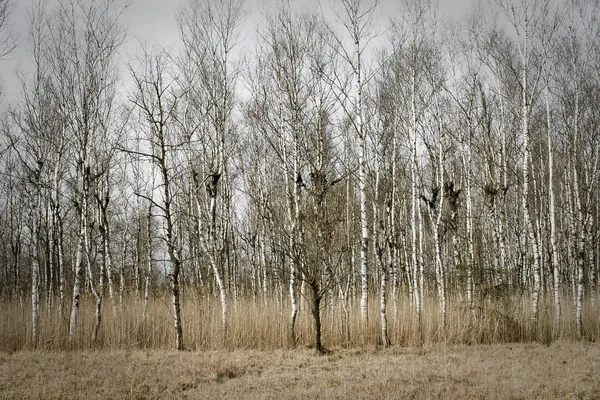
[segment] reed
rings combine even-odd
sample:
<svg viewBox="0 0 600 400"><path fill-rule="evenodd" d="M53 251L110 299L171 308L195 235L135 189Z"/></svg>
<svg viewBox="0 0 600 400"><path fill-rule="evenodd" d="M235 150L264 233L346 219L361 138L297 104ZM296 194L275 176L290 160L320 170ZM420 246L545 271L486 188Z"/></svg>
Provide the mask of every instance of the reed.
<svg viewBox="0 0 600 400"><path fill-rule="evenodd" d="M456 296L449 299L447 326L443 329L437 302L434 296L423 301L421 320L417 319L408 298L398 299L396 307L390 302L388 309L389 336L392 344L402 346L419 346L439 343L450 344L494 344L537 341L547 344L557 339L578 340L571 296L563 296L562 330L557 336L553 326L553 306L551 297L542 298L538 327L532 327L529 297L513 295L491 300L479 301L475 309L469 310L464 301ZM40 313L38 344L31 343L31 305L25 301L0 301L0 350L7 351L38 348L47 349L172 349L174 344L173 321L170 298L166 295L154 295L149 301L147 313L143 317L143 302L133 295L125 296L116 317L106 300L103 310L103 317L99 337L95 342L92 337L94 321L94 299L91 295L82 297L77 336L74 343L68 344L68 326L69 310L65 310L62 317L56 307L46 308L45 301ZM182 298L182 315L185 347L192 350L247 349L282 349L290 346L288 338L289 302L284 296L254 299L248 296L241 297L229 305L228 332L223 335L220 319L220 305L217 298L188 292ZM322 316L324 345L328 348L356 347L380 345L380 320L377 297L373 296L369 303L369 317L366 325L361 322L358 300L349 303L350 316L346 328L343 309L337 299L327 299L323 303ZM301 301L296 330L296 346L312 346L312 316L306 302ZM584 339L596 341L600 334L600 320L597 312L588 301L584 308Z"/></svg>

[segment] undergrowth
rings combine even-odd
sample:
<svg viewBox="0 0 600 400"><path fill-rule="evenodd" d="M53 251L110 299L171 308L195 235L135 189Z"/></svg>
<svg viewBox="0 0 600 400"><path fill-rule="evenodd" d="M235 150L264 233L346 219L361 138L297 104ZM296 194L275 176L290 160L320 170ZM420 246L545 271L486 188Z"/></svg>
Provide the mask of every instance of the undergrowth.
<svg viewBox="0 0 600 400"><path fill-rule="evenodd" d="M438 343L470 345L535 341L549 343L556 339L578 340L573 305L568 296L563 296L562 305L561 332L556 332L554 326L554 307L550 297L541 300L538 326L532 326L530 315L530 297L516 295L499 299L478 301L474 309L469 309L461 297L449 297L446 328L442 327L438 304L434 297L424 300L422 307L421 320L417 319L408 297L398 298L395 304L390 298L388 306L388 324L390 341L394 346L420 346ZM125 295L115 316L109 299L105 299L102 311L102 322L98 339L94 341L92 336L95 299L90 295L82 297L76 340L71 344L67 343L70 309L65 309L62 316L57 306L48 307L44 301L39 316L39 340L35 345L31 338L31 309L26 297L21 300L0 300L0 350L7 351L36 348L47 349L172 349L174 345L174 333L171 301L167 295L154 297L150 300L145 318L143 314L143 301L133 295ZM198 296L188 291L182 298L182 318L185 347L190 350L227 349L272 349L289 347L289 325L290 305L285 296L253 299L247 295L230 302L227 333L222 332L219 300L210 296ZM329 299L323 302L322 316L324 346L332 348L380 345L380 319L378 299L374 296L369 300L368 321L362 324L358 300L349 303L349 321L345 321L344 312L339 301ZM312 316L306 302L301 301L296 327L296 346L311 346L313 330ZM596 341L600 333L598 315L589 302L584 307L584 340Z"/></svg>

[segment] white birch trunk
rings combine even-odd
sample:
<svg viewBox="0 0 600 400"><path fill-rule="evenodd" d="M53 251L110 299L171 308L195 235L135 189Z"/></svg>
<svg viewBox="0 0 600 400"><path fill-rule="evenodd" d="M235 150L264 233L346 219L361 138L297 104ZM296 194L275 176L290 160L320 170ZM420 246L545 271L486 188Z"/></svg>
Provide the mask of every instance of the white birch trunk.
<svg viewBox="0 0 600 400"><path fill-rule="evenodd" d="M62 221L60 214L59 170L61 155L60 155L54 166L52 181L52 199L52 223L54 227L56 248L57 253L59 290L59 315L61 319L64 317L65 285L64 266L63 241L63 230Z"/></svg>
<svg viewBox="0 0 600 400"><path fill-rule="evenodd" d="M498 228L500 251L500 267L507 278L509 291L512 289L512 274L508 266L507 259L511 258L507 254L506 217L506 193L508 189L508 170L507 165L508 161L506 145L506 130L504 124L504 109L502 100L500 97L500 126L499 126L501 138L501 180L502 184L501 191L501 203L499 207L494 203L495 210L499 209Z"/></svg>
<svg viewBox="0 0 600 400"><path fill-rule="evenodd" d="M142 241L141 237L142 233L142 225L141 218L137 218L137 230L135 252L135 258L133 267L134 281L134 285L135 297L138 301L140 299L140 295L141 277L141 265L142 261L141 256Z"/></svg>
<svg viewBox="0 0 600 400"><path fill-rule="evenodd" d="M205 232L202 221L203 214L198 192L200 187L199 183L196 178L195 184L194 197L198 216L196 225L201 244L209 259L215 278L219 292L221 307L221 324L224 338L227 332L227 294L225 284L217 261L216 246L216 187L217 181L212 181L207 187L209 198L209 210L210 226L208 232ZM211 175L207 179L214 179Z"/></svg>
<svg viewBox="0 0 600 400"><path fill-rule="evenodd" d="M436 266L436 275L437 281L440 313L442 318L442 329L446 329L447 302L446 287L446 280L442 246L441 221L444 207L445 193L445 187L443 145L443 137L440 137L438 151L439 162L438 171L439 176L438 180L439 190L439 200L436 219L434 225L434 239Z"/></svg>
<svg viewBox="0 0 600 400"><path fill-rule="evenodd" d="M263 222L262 227L262 233L260 236L260 262L261 266L260 273L260 279L262 291L263 298L266 303L268 296L268 272L266 254L266 228Z"/></svg>
<svg viewBox="0 0 600 400"><path fill-rule="evenodd" d="M520 49L523 63L522 70L522 95L521 108L523 148L522 174L523 178L522 201L522 205L529 243L531 247L533 255L533 274L534 282L532 292L532 321L534 328L537 327L539 312L539 297L541 285L540 258L538 243L530 211L529 196L529 165L530 155L529 132L529 114L530 106L528 96L528 40L527 31L528 13L525 9L525 30L523 47Z"/></svg>
<svg viewBox="0 0 600 400"><path fill-rule="evenodd" d="M125 269L126 263L128 242L125 238L122 245L120 262L119 273L119 305L122 311L123 303L123 299L125 291L125 287L126 283L125 278ZM125 235L129 234L128 233L128 224L126 221L125 228Z"/></svg>
<svg viewBox="0 0 600 400"><path fill-rule="evenodd" d="M100 214L102 239L104 254L104 260L106 271L106 275L108 282L109 296L111 301L113 316L116 317L118 312L116 295L114 285L114 277L113 264L110 243L110 228L107 213L107 209L109 201L109 194L107 186L105 196L103 199L98 198L98 206ZM108 185L108 173L106 176L106 185ZM104 273L100 278L104 279Z"/></svg>
<svg viewBox="0 0 600 400"><path fill-rule="evenodd" d="M554 338L559 337L561 330L561 313L560 290L560 273L559 256L556 232L556 216L555 207L554 184L553 148L551 132L551 118L548 94L546 91L546 107L548 156L548 179L549 207L550 239L552 256L553 276L554 302Z"/></svg>
<svg viewBox="0 0 600 400"><path fill-rule="evenodd" d="M300 201L301 201L301 190L303 183L300 168L300 147L298 133L298 117L297 112L294 108L293 112L292 130L293 142L293 172L290 174L288 163L288 151L283 136L280 145L283 156L283 166L285 177L287 200L287 205L288 221L290 228L290 237L289 242L290 248L294 256L290 261L290 269L289 292L291 306L289 326L289 340L291 345L295 345L296 339L295 329L298 310L297 279L298 269L298 263L302 263L297 258L298 252L297 252L302 233ZM286 130L282 115L282 111L279 109L279 123L282 135ZM289 188L291 183L293 183L293 189Z"/></svg>
<svg viewBox="0 0 600 400"><path fill-rule="evenodd" d="M586 226L586 236L589 242L589 246L587 250L588 258L588 262L590 285L590 294L591 306L593 310L596 310L597 304L597 273L595 264L593 246L591 238L594 237L592 223L591 218L590 214Z"/></svg>
<svg viewBox="0 0 600 400"><path fill-rule="evenodd" d="M381 341L383 346L386 347L390 344L388 332L387 313L387 296L388 270L384 258L386 242L383 238L383 221L380 221L379 201L380 193L380 181L381 151L381 139L377 139L375 154L375 192L373 198L373 214L374 252L377 258L378 269L380 272L380 310L381 332ZM390 212L389 207L387 212Z"/></svg>
<svg viewBox="0 0 600 400"><path fill-rule="evenodd" d="M472 181L472 137L473 131L471 117L469 114L468 129L467 158L466 201L466 223L468 251L467 264L467 301L469 309L474 313L474 292L473 271L475 255L473 239L473 226L472 203L472 195L471 191Z"/></svg>
<svg viewBox="0 0 600 400"><path fill-rule="evenodd" d="M296 249L301 238L302 233L300 204L301 198L301 185L299 163L299 142L296 131L294 134L294 188L293 203L294 213L293 218L291 240L292 249ZM290 320L290 338L293 345L296 341L295 332L295 327L298 310L298 305L296 289L296 281L298 272L297 263L302 262L295 258L291 260L290 275L290 279L289 288L291 305Z"/></svg>
<svg viewBox="0 0 600 400"><path fill-rule="evenodd" d="M355 54L356 64L355 68L356 80L356 123L359 139L359 174L358 178L360 197L360 214L361 236L361 266L360 270L361 280L361 299L360 306L362 323L366 324L368 320L368 257L369 235L367 209L366 180L367 144L366 133L363 126L362 109L362 88L360 42L357 35L355 38Z"/></svg>
<svg viewBox="0 0 600 400"><path fill-rule="evenodd" d="M578 184L579 176L576 164L573 162L573 191L576 219L576 231L575 235L576 239L576 252L575 256L576 264L576 308L575 312L577 333L581 338L583 335L583 323L582 319L584 287L584 257L585 248L584 225L584 221L580 197L579 182Z"/></svg>
<svg viewBox="0 0 600 400"><path fill-rule="evenodd" d="M396 321L398 312L397 305L398 270L398 255L399 253L397 243L396 209L397 173L397 129L393 128L392 148L392 167L391 176L392 180L391 187L391 197L388 211L389 219L388 250L391 269L392 285L392 297L394 317L394 321Z"/></svg>
<svg viewBox="0 0 600 400"><path fill-rule="evenodd" d="M381 337L382 344L385 348L390 345L390 341L388 333L387 308L387 293L388 275L385 269L381 271L380 284L380 306L381 328Z"/></svg>
<svg viewBox="0 0 600 400"><path fill-rule="evenodd" d="M222 328L224 336L227 332L227 291L224 280L217 262L216 247L216 236L212 237L212 253L211 264L212 264L220 294L221 307ZM216 196L212 196L210 202L211 223L212 227L211 229L214 235L216 234Z"/></svg>
<svg viewBox="0 0 600 400"><path fill-rule="evenodd" d="M58 255L59 277L59 314L61 321L64 317L65 298L66 282L65 271L64 266L63 231L63 222L59 214L57 217L57 241Z"/></svg>
<svg viewBox="0 0 600 400"><path fill-rule="evenodd" d="M107 227L106 237L104 240L104 249L106 260L106 273L108 282L109 294L111 301L113 313L113 316L117 316L118 311L116 295L114 285L114 276L112 256L111 254L110 245L108 226Z"/></svg>
<svg viewBox="0 0 600 400"><path fill-rule="evenodd" d="M152 223L152 212L153 204L150 200L148 208L148 212L146 216L147 238L146 266L147 270L146 271L144 292L143 309L143 319L145 319L147 311L151 287L151 278L153 267L153 256Z"/></svg>
<svg viewBox="0 0 600 400"><path fill-rule="evenodd" d="M84 218L84 251L87 270L87 276L88 280L87 283L92 293L96 299L95 315L94 326L92 334L92 339L95 343L97 341L101 324L102 318L101 312L103 300L104 285L105 265L102 264L99 276L99 290L96 288L92 268L92 262L90 254L91 245L90 242L89 222L88 218ZM88 204L87 196L82 202L82 213L87 216Z"/></svg>
<svg viewBox="0 0 600 400"><path fill-rule="evenodd" d="M31 293L32 315L32 343L34 347L37 346L39 334L38 331L39 313L38 309L39 301L39 292L40 280L39 267L39 251L38 220L37 222L38 215L39 195L36 194L38 201L31 201L31 218L32 216L31 233L32 259L31 271L32 281ZM37 186L33 190L35 191L39 189Z"/></svg>
<svg viewBox="0 0 600 400"><path fill-rule="evenodd" d="M76 254L73 289L72 305L69 329L69 343L73 346L76 336L77 324L78 320L80 300L82 285L84 278L84 259L86 251L85 247L87 208L85 205L87 202L87 191L86 189L87 185L83 176L83 172L81 172L80 181L82 190L81 207L79 211L80 223L80 229Z"/></svg>
<svg viewBox="0 0 600 400"><path fill-rule="evenodd" d="M523 116L523 136L524 146L523 169L523 181L522 204L529 243L532 249L533 257L533 278L534 280L532 292L532 324L537 327L539 312L539 298L541 285L540 257L537 238L535 232L534 225L531 217L528 197L529 195L529 163L530 153L529 149L528 120L528 107L525 93L524 92Z"/></svg>
<svg viewBox="0 0 600 400"><path fill-rule="evenodd" d="M419 293L419 301L421 305L419 311L420 312L422 308L422 303L425 296L425 274L424 267L425 269L424 248L423 244L424 242L424 226L423 211L418 204L418 198L417 200L418 231L418 267L417 274Z"/></svg>
<svg viewBox="0 0 600 400"><path fill-rule="evenodd" d="M418 215L417 175L417 136L416 113L416 86L415 77L413 73L412 80L411 107L411 199L411 251L413 283L412 287L414 299L415 311L418 321L421 321L421 296L423 288L422 282L420 278L421 274L417 254L417 230L421 231L421 224L417 221Z"/></svg>

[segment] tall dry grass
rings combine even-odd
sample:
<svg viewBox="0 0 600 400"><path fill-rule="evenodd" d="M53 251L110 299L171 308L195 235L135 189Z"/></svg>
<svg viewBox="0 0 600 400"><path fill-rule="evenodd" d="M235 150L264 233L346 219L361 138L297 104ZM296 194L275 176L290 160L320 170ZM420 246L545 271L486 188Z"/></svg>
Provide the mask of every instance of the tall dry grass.
<svg viewBox="0 0 600 400"><path fill-rule="evenodd" d="M174 345L174 332L170 298L166 295L151 298L145 319L143 315L143 302L134 296L126 296L115 317L109 299L104 301L101 330L97 341L92 340L95 301L91 296L82 298L76 341L70 346L68 342L69 310L65 310L62 319L57 308L42 308L40 312L38 344L33 344L31 337L31 308L25 297L22 302L0 300L0 350L7 351L36 348L48 349L87 348L128 349L171 349ZM456 297L450 297L446 328L442 327L440 314L435 297L427 298L423 304L421 321L418 321L408 299L404 298L388 305L388 318L389 334L392 345L411 346L439 343L454 344L485 344L532 341L551 342L555 337L553 322L554 307L549 296L541 301L539 323L536 329L530 323L530 297L517 295L493 300L480 301L475 310L469 310L464 301ZM284 298L256 299L242 297L229 305L228 332L223 337L220 321L220 304L215 297L199 296L188 291L182 298L182 313L185 347L191 349L271 349L288 347L289 302ZM380 319L378 298L370 298L368 323L362 325L358 301L349 303L350 317L348 322L349 338L343 324L344 313L338 300L323 302L322 317L324 345L329 348L374 345L380 344ZM296 330L298 346L312 346L312 316L307 304L303 299L298 317ZM562 330L558 336L563 339L578 339L571 296L563 296ZM600 319L590 303L586 303L584 309L584 339L595 341L600 337Z"/></svg>

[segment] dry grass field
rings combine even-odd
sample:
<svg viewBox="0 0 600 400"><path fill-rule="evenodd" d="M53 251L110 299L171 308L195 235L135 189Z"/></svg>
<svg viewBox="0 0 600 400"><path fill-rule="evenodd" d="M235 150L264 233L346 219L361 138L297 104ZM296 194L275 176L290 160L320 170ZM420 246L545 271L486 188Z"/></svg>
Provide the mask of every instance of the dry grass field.
<svg viewBox="0 0 600 400"><path fill-rule="evenodd" d="M12 353L0 353L0 399L102 399L113 398L136 399L239 399L313 399L317 398L368 399L402 398L430 399L596 399L600 398L600 346L584 342L558 341L549 346L541 344L517 344L402 347L396 346L386 349L372 347L334 350L326 356L317 356L313 350L306 348L272 350L194 351L183 352L152 350L134 350L20 351Z"/></svg>
<svg viewBox="0 0 600 400"><path fill-rule="evenodd" d="M406 299L389 308L390 348L379 348L379 319L376 299L371 299L369 324L361 326L357 305L353 303L348 324L351 337L347 337L339 304L325 304L323 308L323 340L330 353L319 357L312 346L312 320L304 304L298 318L296 347L286 341L289 306L284 300L241 298L230 311L227 337L223 338L219 322L219 306L215 300L187 295L183 304L184 352L175 352L169 297L154 297L144 318L141 303L134 298L127 298L114 316L107 301L98 340L92 341L93 299L84 296L76 341L70 345L67 340L68 314L60 316L56 308L42 308L40 315L40 335L38 343L31 342L31 312L28 303L0 301L0 399L106 399L110 398L149 399L177 398L202 399L370 398L459 399L600 399L600 329L597 311L587 302L584 315L584 338L577 337L571 304L565 295L561 334L554 338L552 303L546 298L541 304L540 322L536 330L530 326L529 297L509 297L492 302L486 301L472 314L457 297L452 299L446 330L441 328L437 305L433 300L425 301L421 323L415 320Z"/></svg>

